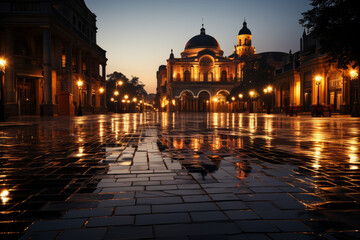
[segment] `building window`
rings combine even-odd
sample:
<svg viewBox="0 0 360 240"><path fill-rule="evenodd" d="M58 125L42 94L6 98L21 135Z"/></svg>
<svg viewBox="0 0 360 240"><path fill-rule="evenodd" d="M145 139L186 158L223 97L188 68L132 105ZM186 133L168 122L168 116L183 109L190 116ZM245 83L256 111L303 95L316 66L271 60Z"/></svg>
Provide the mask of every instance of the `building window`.
<svg viewBox="0 0 360 240"><path fill-rule="evenodd" d="M62 55L62 59L61 64L62 68L65 68L66 66L66 54L63 53Z"/></svg>
<svg viewBox="0 0 360 240"><path fill-rule="evenodd" d="M191 75L189 70L186 70L184 73L184 81L186 82L190 82L191 81L190 77L191 79Z"/></svg>
<svg viewBox="0 0 360 240"><path fill-rule="evenodd" d="M227 73L224 69L221 73L221 81L225 81L223 82L227 81Z"/></svg>

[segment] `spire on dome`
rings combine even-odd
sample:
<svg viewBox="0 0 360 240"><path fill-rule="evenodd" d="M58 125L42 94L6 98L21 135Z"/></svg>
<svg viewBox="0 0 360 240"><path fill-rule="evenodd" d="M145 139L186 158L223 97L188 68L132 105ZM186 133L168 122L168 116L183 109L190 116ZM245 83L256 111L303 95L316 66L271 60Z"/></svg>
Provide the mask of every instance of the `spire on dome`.
<svg viewBox="0 0 360 240"><path fill-rule="evenodd" d="M203 21L203 17L202 20L202 27L200 31L200 35L205 35L205 33L206 35Z"/></svg>

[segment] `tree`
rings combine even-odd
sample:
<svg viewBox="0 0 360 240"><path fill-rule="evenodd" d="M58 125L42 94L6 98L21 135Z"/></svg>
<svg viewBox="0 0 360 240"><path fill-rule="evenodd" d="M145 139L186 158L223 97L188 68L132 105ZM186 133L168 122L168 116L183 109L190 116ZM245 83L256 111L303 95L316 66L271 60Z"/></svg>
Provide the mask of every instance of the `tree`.
<svg viewBox="0 0 360 240"><path fill-rule="evenodd" d="M132 100L135 98L138 100L142 100L144 96L148 95L144 87L145 85L141 83L138 77L134 76L129 80L124 74L116 71L107 75L108 78L106 83L107 91L107 102L109 110L114 110L114 102L111 101L112 97L114 101L117 101L118 107L121 108L122 101L127 94L128 98L132 105L135 104ZM118 96L114 96L115 90L118 90L119 94ZM118 81L121 81L121 85L117 85ZM134 111L134 106L132 106L132 107Z"/></svg>
<svg viewBox="0 0 360 240"><path fill-rule="evenodd" d="M339 68L346 69L348 65L355 67L360 65L360 35L356 33L360 27L360 21L359 17L360 13L360 9L358 6L359 1L355 0L312 0L311 4L314 8L302 14L303 18L299 20L300 24L309 29L309 31L317 36L320 40L321 49L319 50L323 53L327 53L331 62L335 62Z"/></svg>

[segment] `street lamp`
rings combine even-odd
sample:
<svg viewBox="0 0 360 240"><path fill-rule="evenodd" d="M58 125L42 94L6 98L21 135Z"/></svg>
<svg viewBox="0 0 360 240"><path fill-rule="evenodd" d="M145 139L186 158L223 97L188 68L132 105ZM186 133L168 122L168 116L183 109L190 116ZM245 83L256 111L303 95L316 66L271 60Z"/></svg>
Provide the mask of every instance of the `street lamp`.
<svg viewBox="0 0 360 240"><path fill-rule="evenodd" d="M355 89L354 102L352 111L351 116L354 117L359 117L360 115L359 109L358 96L358 83L359 79L357 79L358 77L358 72L356 70L352 69L351 71L350 69L350 76L351 80L355 80Z"/></svg>
<svg viewBox="0 0 360 240"><path fill-rule="evenodd" d="M317 105L319 105L319 89L321 82L323 78L322 76L318 75L315 77L315 83L318 87L317 98Z"/></svg>
<svg viewBox="0 0 360 240"><path fill-rule="evenodd" d="M79 80L78 79L77 84L79 91L79 101L78 112L78 116L82 116L83 115L82 113L81 98L81 90L83 85L83 81Z"/></svg>
<svg viewBox="0 0 360 240"><path fill-rule="evenodd" d="M254 91L249 91L250 101L249 112L253 112L253 103L252 100L253 102L253 97L255 93Z"/></svg>
<svg viewBox="0 0 360 240"><path fill-rule="evenodd" d="M273 89L272 86L269 86L263 89L264 94L265 92L267 103L267 114L270 114L271 112L272 98L271 99L271 101L269 101L269 97L271 97L270 93L271 94Z"/></svg>
<svg viewBox="0 0 360 240"><path fill-rule="evenodd" d="M118 90L116 90L115 92L114 90L115 102L114 100L115 106L115 113L119 112L118 111L118 98L119 94L120 94Z"/></svg>
<svg viewBox="0 0 360 240"><path fill-rule="evenodd" d="M4 87L4 80L3 76L5 76L5 72L6 60L2 59L0 59L0 92L1 96L0 103L0 121L4 122L5 120L5 104Z"/></svg>

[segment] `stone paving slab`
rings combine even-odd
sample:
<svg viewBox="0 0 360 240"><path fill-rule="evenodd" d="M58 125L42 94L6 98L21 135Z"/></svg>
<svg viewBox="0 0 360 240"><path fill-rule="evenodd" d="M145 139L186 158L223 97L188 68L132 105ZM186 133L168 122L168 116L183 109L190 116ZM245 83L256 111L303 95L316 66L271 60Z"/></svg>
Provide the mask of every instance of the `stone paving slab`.
<svg viewBox="0 0 360 240"><path fill-rule="evenodd" d="M5 166L0 175L2 187L9 189L9 197L1 197L0 238L11 239L103 239L323 239L355 239L360 237L359 230L360 173L354 156L359 156L359 149L355 151L354 134L341 135L351 146L352 162L345 162L347 147L327 138L324 132L338 136L337 132L360 126L358 122L341 118L342 130L336 127L337 122L318 121L311 118L300 119L249 115L233 115L234 123L216 122L220 118L226 119L226 115L217 115L208 122L206 115L174 115L187 125L171 128L154 122L154 115L147 115L147 122L140 122L137 114L129 114L130 120L123 115L104 116L108 121L99 121L98 116L58 119L51 120L46 124L30 124L22 136L31 140L31 133L37 142L19 140L14 128L3 133L13 137L6 143L14 146L12 153L1 147L1 163ZM126 130L118 128L116 134L110 123L111 119L122 124L133 120L135 124ZM306 126L300 136L291 132L298 124ZM314 155L314 149L321 150L324 156ZM319 132L323 134L321 139L313 140ZM16 150L18 145L30 150ZM256 128L250 127L257 120Z"/></svg>

